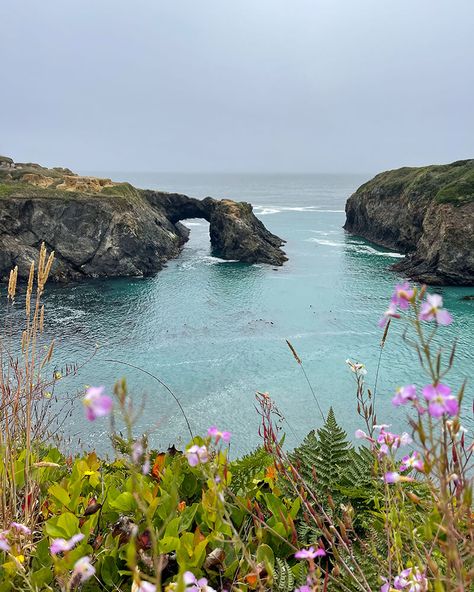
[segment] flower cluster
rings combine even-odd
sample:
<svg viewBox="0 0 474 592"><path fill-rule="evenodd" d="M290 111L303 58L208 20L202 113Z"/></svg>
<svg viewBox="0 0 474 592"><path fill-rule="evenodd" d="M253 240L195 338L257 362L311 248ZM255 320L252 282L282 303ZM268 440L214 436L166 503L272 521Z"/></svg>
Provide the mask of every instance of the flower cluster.
<svg viewBox="0 0 474 592"><path fill-rule="evenodd" d="M0 531L0 550L8 553L11 549L11 539L19 535L30 535L31 531L28 527L23 524L16 522L11 522L9 530Z"/></svg>
<svg viewBox="0 0 474 592"><path fill-rule="evenodd" d="M414 304L417 295L416 290L407 282L396 285L387 309L378 323L380 327L384 327L391 318L400 318L399 310L404 311ZM428 294L422 303L418 315L418 320L423 321L430 321L435 320L438 325L449 325L453 320L451 314L443 308L443 300L440 294Z"/></svg>
<svg viewBox="0 0 474 592"><path fill-rule="evenodd" d="M190 571L186 571L183 576L184 584L186 585L185 592L216 592L213 588L208 585L208 581L205 577L197 579L195 575Z"/></svg>
<svg viewBox="0 0 474 592"><path fill-rule="evenodd" d="M425 574L415 567L416 568L407 568L394 578L392 585L390 583L386 578L382 578L386 581L382 586L379 592L389 592L392 590L401 590L407 592L425 592L428 588L428 582Z"/></svg>
<svg viewBox="0 0 474 592"><path fill-rule="evenodd" d="M207 447L203 445L203 446L194 445L187 449L185 454L189 464L191 467L195 467L199 464L204 464L208 462L209 458Z"/></svg>

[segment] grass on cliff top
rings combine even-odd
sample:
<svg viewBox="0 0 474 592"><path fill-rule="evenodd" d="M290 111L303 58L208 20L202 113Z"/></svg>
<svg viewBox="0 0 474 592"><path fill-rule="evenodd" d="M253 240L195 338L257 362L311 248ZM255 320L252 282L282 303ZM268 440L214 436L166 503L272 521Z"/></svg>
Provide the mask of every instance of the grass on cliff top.
<svg viewBox="0 0 474 592"><path fill-rule="evenodd" d="M381 173L377 175L358 189L357 194L378 189L389 195L400 194L408 194L414 197L427 197L436 200L441 203L452 203L456 205L460 205L474 200L474 160L459 161L446 165L434 165L422 167L406 167Z"/></svg>

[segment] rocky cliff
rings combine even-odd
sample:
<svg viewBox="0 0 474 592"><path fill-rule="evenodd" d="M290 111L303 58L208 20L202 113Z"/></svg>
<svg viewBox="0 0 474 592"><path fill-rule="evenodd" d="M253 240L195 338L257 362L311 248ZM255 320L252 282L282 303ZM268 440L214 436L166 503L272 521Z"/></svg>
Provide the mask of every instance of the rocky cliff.
<svg viewBox="0 0 474 592"><path fill-rule="evenodd" d="M465 160L446 165L411 168L407 167L382 173L360 187L346 202L346 230L380 245L398 250L406 254L406 258L392 267L413 279L430 284L474 286L474 160Z"/></svg>
<svg viewBox="0 0 474 592"><path fill-rule="evenodd" d="M190 218L203 218L209 221L211 245L215 253L226 259L236 259L244 262L282 265L287 259L281 248L284 241L269 232L254 215L250 204L209 198L200 200L178 194L138 189L127 183L116 183L108 179L80 176L65 168L48 169L33 163L15 163L9 158L0 156L0 276L4 277L14 265L18 265L20 277L26 277L32 259L36 258L39 245L44 241L49 249L55 250L56 257L51 276L57 280L75 280L87 277L142 276L157 273L169 259L177 256L188 238L188 230L179 221Z"/></svg>

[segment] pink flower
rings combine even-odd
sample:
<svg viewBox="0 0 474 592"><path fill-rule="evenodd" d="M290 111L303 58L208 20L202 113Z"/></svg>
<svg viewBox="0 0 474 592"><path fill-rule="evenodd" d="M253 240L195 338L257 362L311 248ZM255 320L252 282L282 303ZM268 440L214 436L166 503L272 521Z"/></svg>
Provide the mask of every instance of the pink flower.
<svg viewBox="0 0 474 592"><path fill-rule="evenodd" d="M74 581L84 582L89 579L94 575L96 570L90 562L90 557L86 556L81 558L75 563L71 580Z"/></svg>
<svg viewBox="0 0 474 592"><path fill-rule="evenodd" d="M204 464L204 463L208 462L208 452L206 446L193 445L187 450L185 454L187 458L188 462L191 467L195 467L200 463Z"/></svg>
<svg viewBox="0 0 474 592"><path fill-rule="evenodd" d="M222 438L223 441L227 443L230 441L231 437L231 433L227 431L222 431L224 432L219 431L217 427L215 426L211 426L208 430L207 435L216 439L216 444Z"/></svg>
<svg viewBox="0 0 474 592"><path fill-rule="evenodd" d="M416 400L416 386L412 384L400 387L396 391L395 395L392 399L392 404L395 406L399 406L404 404L408 402L408 401L412 401Z"/></svg>
<svg viewBox="0 0 474 592"><path fill-rule="evenodd" d="M307 560L313 559L317 557L321 557L327 555L323 548L318 547L315 551L315 549L312 545L307 549L302 549L298 551L294 555L296 559L309 559Z"/></svg>
<svg viewBox="0 0 474 592"><path fill-rule="evenodd" d="M412 442L412 438L405 432L400 435L394 434L390 432L385 430L385 427L381 427L379 436L377 438L377 442L381 445L379 449L379 453L383 455L387 454L392 450L397 450L401 446L407 445Z"/></svg>
<svg viewBox="0 0 474 592"><path fill-rule="evenodd" d="M419 315L419 320L430 321L434 319L440 325L449 325L453 320L451 315L449 312L442 308L443 304L443 300L441 296L437 294L432 295L428 294L425 301L422 303Z"/></svg>
<svg viewBox="0 0 474 592"><path fill-rule="evenodd" d="M443 383L439 383L436 385L428 385L423 388L423 393L424 397L428 403L428 411L432 417L440 418L445 413L454 416L458 414L459 409L459 405L456 397L451 394L451 388Z"/></svg>
<svg viewBox="0 0 474 592"><path fill-rule="evenodd" d="M62 552L66 552L71 550L75 547L77 543L84 539L84 534L80 533L73 535L68 541L62 538L58 538L54 539L50 547L50 551L52 555L55 555Z"/></svg>
<svg viewBox="0 0 474 592"><path fill-rule="evenodd" d="M86 416L89 421L93 421L97 418L107 416L112 411L113 405L113 401L111 397L103 394L105 389L102 387L89 387L86 392L86 394L83 399L83 403L86 409Z"/></svg>
<svg viewBox="0 0 474 592"><path fill-rule="evenodd" d="M10 528L12 528L23 534L27 535L31 534L31 530L26 526L23 524L15 522L11 522Z"/></svg>
<svg viewBox="0 0 474 592"><path fill-rule="evenodd" d="M405 456L402 458L402 462L400 466L400 470L403 471L414 468L420 471L423 471L424 465L419 453L415 451L410 455Z"/></svg>
<svg viewBox="0 0 474 592"><path fill-rule="evenodd" d="M413 300L415 292L408 282L403 282L405 283L396 285L391 301L394 305L398 306L402 309L408 309L412 300Z"/></svg>
<svg viewBox="0 0 474 592"><path fill-rule="evenodd" d="M414 479L407 476L403 476L398 473L398 472L393 471L391 472L386 472L383 478L383 481L388 484L394 484L400 482L409 482L414 480Z"/></svg>
<svg viewBox="0 0 474 592"><path fill-rule="evenodd" d="M401 479L400 473L396 472L386 472L384 476L384 481L387 483L391 484L399 482Z"/></svg>
<svg viewBox="0 0 474 592"><path fill-rule="evenodd" d="M425 574L415 567L416 568L407 568L394 578L393 584L393 588L391 588L387 579L383 578L387 583L381 588L381 592L387 592L392 589L397 590L401 590L407 592L426 592L428 588L428 582Z"/></svg>
<svg viewBox="0 0 474 592"><path fill-rule="evenodd" d="M208 586L208 579L204 578L197 579L195 575L192 572L188 571L183 574L183 579L186 586L186 592L216 592L212 587Z"/></svg>
<svg viewBox="0 0 474 592"><path fill-rule="evenodd" d="M5 552L9 552L11 547L6 537L8 533L8 531L1 531L0 534L0 550Z"/></svg>
<svg viewBox="0 0 474 592"><path fill-rule="evenodd" d="M141 581L137 589L136 588L136 592L156 592L156 585L153 584L149 582L143 581Z"/></svg>
<svg viewBox="0 0 474 592"><path fill-rule="evenodd" d="M385 327L385 326L390 318L400 318L400 314L397 313L397 307L395 303L391 301L387 309L378 323L379 327Z"/></svg>

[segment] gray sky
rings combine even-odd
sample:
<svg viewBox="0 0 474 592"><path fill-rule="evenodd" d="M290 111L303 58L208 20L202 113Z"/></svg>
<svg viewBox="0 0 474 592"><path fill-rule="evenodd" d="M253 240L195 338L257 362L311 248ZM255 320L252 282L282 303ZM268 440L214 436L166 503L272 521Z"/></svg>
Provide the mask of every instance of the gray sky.
<svg viewBox="0 0 474 592"><path fill-rule="evenodd" d="M78 169L122 171L376 172L391 167L474 158L474 0L19 0L4 2L0 26L1 81L0 86L0 152L21 161L30 160L49 165L63 165Z"/></svg>

